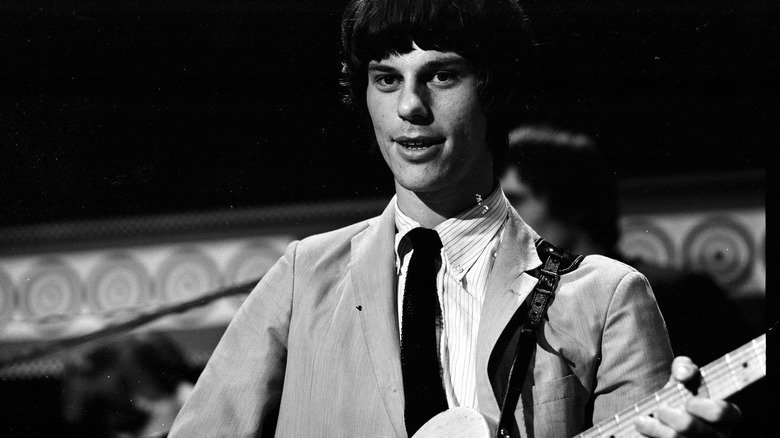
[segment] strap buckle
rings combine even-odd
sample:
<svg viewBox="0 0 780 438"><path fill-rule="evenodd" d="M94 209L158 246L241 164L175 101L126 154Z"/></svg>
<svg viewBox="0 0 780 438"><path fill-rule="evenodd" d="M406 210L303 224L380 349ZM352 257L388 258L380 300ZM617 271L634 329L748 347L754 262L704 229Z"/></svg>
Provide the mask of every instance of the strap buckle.
<svg viewBox="0 0 780 438"><path fill-rule="evenodd" d="M540 271L540 277L536 286L536 290L540 292L548 294L552 294L555 289L560 276L557 272L541 268Z"/></svg>

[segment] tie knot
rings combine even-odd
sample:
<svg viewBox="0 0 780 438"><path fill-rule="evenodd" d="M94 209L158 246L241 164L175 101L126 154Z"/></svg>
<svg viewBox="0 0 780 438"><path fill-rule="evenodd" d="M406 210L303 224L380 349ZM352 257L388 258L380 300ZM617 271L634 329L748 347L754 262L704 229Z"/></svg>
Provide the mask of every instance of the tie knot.
<svg viewBox="0 0 780 438"><path fill-rule="evenodd" d="M433 252L438 252L442 247L442 243L438 234L435 230L419 227L412 230L407 233L411 242L412 246L416 251Z"/></svg>

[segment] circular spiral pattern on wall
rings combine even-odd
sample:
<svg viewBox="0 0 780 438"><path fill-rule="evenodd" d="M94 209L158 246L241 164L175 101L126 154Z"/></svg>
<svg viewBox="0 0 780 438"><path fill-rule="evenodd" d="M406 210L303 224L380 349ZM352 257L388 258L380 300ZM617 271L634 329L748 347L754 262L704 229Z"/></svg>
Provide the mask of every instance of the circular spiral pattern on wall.
<svg viewBox="0 0 780 438"><path fill-rule="evenodd" d="M749 277L755 257L755 251L751 236L747 229L739 223L726 217L714 217L703 221L693 228L686 237L684 243L684 256L686 267L696 271L705 271L714 276L717 281L729 287L737 287Z"/></svg>
<svg viewBox="0 0 780 438"><path fill-rule="evenodd" d="M204 254L196 250L183 250L172 255L161 264L156 280L156 289L158 294L163 301L169 304L191 300L219 288L221 284L219 272L215 262ZM189 322L194 322L194 318L204 316L209 310L211 306L206 306L187 311L182 317L186 316Z"/></svg>
<svg viewBox="0 0 780 438"><path fill-rule="evenodd" d="M94 268L89 277L87 289L87 297L91 308L99 312L130 308L146 304L151 297L151 290L150 277L143 265L138 261L128 254L117 253L109 256L102 261Z"/></svg>
<svg viewBox="0 0 780 438"><path fill-rule="evenodd" d="M0 268L0 327L6 322L12 319L15 306L15 292L12 282L6 273Z"/></svg>
<svg viewBox="0 0 780 438"><path fill-rule="evenodd" d="M259 244L246 246L242 249L230 259L227 270L228 278L232 284L238 284L258 279L266 273L275 263L281 254L275 248ZM241 304L247 296L245 294L230 298L237 306Z"/></svg>
<svg viewBox="0 0 780 438"><path fill-rule="evenodd" d="M43 318L56 315L69 315L77 312L80 305L80 297L81 285L77 273L65 263L58 261L48 261L39 263L23 276L25 280L22 290L20 307L24 315L29 318Z"/></svg>
<svg viewBox="0 0 780 438"><path fill-rule="evenodd" d="M247 247L237 253L230 261L228 265L228 272L230 280L236 284L241 283L255 279L258 279L268 271L279 258L280 254L268 254L272 250L259 245Z"/></svg>
<svg viewBox="0 0 780 438"><path fill-rule="evenodd" d="M50 335L59 335L65 333L65 329L72 316L78 313L82 304L82 286L79 276L70 266L59 260L48 260L40 262L32 268L22 277L24 280L20 288L19 307L23 317L34 322L36 329Z"/></svg>
<svg viewBox="0 0 780 438"><path fill-rule="evenodd" d="M648 221L635 221L627 223L623 228L621 239L619 243L619 249L622 255L628 258L638 258L650 263L656 264L662 266L668 266L674 263L675 254L673 242L671 238L663 229Z"/></svg>

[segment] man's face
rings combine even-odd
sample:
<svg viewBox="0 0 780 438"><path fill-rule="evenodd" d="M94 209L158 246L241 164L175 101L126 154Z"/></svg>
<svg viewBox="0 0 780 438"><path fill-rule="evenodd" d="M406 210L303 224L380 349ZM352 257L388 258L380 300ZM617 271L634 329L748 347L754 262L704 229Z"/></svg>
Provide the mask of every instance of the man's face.
<svg viewBox="0 0 780 438"><path fill-rule="evenodd" d="M379 61L372 61L368 67L367 105L379 147L395 178L397 191L404 190L420 193L454 193L459 190L471 190L472 196L487 184L489 189L492 182L492 168L490 152L486 142L486 117L478 100L476 71L472 64L456 53L421 49L415 44L411 53L391 56Z"/></svg>

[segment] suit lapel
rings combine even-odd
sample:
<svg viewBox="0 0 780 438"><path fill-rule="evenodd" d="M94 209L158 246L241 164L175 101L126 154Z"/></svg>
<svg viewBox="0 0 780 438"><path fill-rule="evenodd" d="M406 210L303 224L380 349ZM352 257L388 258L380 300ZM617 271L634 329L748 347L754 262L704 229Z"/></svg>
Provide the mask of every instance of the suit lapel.
<svg viewBox="0 0 780 438"><path fill-rule="evenodd" d="M385 407L398 436L405 436L403 397L403 386L400 359L400 347L397 310L397 292L395 288L395 254L394 247L395 233L394 212L392 205L388 205L383 214L373 221L367 229L352 239L351 267L351 275L357 302L362 308L360 316L369 354L379 386Z"/></svg>
<svg viewBox="0 0 780 438"><path fill-rule="evenodd" d="M406 432L403 422L403 386L400 361L400 347L397 308L397 292L395 288L395 257L394 247L395 231L394 214L391 204L367 229L352 239L351 274L357 303L363 307L360 316L368 350L379 386L384 404L397 435L404 436ZM488 361L496 342L511 318L536 284L536 278L524 273L539 266L541 262L536 252L535 241L538 237L520 218L514 210L510 211L489 280L483 309L477 347L477 387L480 409L490 419L498 421L499 407L493 392L487 370Z"/></svg>
<svg viewBox="0 0 780 438"><path fill-rule="evenodd" d="M500 409L494 395L487 371L489 359L499 337L522 303L531 292L537 280L525 272L540 266L541 262L536 252L535 241L538 237L520 218L514 210L510 210L501 241L487 286L478 336L476 365L478 398L481 412L490 418L497 421Z"/></svg>

